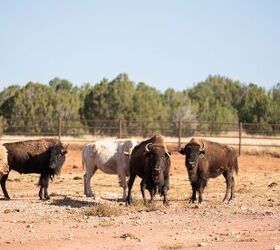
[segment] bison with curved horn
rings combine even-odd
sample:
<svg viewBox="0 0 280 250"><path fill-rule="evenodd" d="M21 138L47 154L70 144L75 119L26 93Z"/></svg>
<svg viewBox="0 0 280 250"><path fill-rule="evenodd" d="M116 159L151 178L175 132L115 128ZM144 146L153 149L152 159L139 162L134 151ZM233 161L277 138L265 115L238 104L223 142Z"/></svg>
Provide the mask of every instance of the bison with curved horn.
<svg viewBox="0 0 280 250"><path fill-rule="evenodd" d="M130 162L130 177L128 183L128 195L126 200L127 204L131 204L131 190L136 176L139 176L142 180L140 185L141 187L141 192L145 204L146 202L145 189L148 189L152 202L157 190L164 197L163 202L164 204L168 204L167 196L167 192L169 188L169 174L171 162L170 158L170 154L167 150L164 139L161 135L156 135L147 140L143 141L139 144L132 150Z"/></svg>
<svg viewBox="0 0 280 250"><path fill-rule="evenodd" d="M8 164L11 170L15 170L21 174L36 173L40 174L39 184L40 188L39 195L40 199L50 199L48 193L48 189L49 179L60 173L63 164L65 160L65 155L67 152L67 145L65 148L59 140L55 139L40 139L36 140L31 140L16 142L2 144L6 147L8 155ZM1 186L5 199L10 199L10 198L6 189L6 182L9 173L6 173L1 180Z"/></svg>
<svg viewBox="0 0 280 250"><path fill-rule="evenodd" d="M234 172L238 173L238 155L235 149L229 146L215 142L209 141L210 140L192 138L190 142L183 147L179 152L183 155L185 155L185 165L187 169L189 178L192 188L192 195L190 199L192 203L196 200L196 191L199 195L198 201L200 204L203 200L203 191L207 184L209 178L214 178L222 174L226 180L226 192L223 201L229 200L228 201L232 200L235 196L234 189L235 187Z"/></svg>

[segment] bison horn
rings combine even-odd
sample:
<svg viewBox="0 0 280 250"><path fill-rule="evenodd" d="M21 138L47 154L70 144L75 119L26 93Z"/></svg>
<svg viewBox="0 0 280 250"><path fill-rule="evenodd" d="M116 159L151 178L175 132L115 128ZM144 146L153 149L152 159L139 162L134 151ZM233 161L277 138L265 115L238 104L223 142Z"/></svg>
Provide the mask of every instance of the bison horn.
<svg viewBox="0 0 280 250"><path fill-rule="evenodd" d="M202 145L200 151L204 151L205 150L205 146L203 142L202 141Z"/></svg>
<svg viewBox="0 0 280 250"><path fill-rule="evenodd" d="M148 148L151 144L152 146L152 143L148 143L147 145L146 143L145 149L148 153L149 152L149 148Z"/></svg>
<svg viewBox="0 0 280 250"><path fill-rule="evenodd" d="M171 156L168 151L167 146L164 144L165 153L169 156L170 159Z"/></svg>
<svg viewBox="0 0 280 250"><path fill-rule="evenodd" d="M124 155L128 156L132 154L133 148L130 148L129 151L124 151Z"/></svg>

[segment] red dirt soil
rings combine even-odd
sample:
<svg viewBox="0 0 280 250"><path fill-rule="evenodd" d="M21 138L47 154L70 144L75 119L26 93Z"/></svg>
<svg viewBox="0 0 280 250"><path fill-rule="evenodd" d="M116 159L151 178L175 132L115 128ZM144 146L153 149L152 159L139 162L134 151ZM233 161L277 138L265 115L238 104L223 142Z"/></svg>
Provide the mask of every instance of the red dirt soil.
<svg viewBox="0 0 280 250"><path fill-rule="evenodd" d="M92 185L97 197L96 201L84 197L83 188L81 157L81 150L70 150L61 175L51 183L49 189L51 196L51 201L39 201L37 195L38 189L37 185L38 175L22 175L12 172L7 187L12 199L11 201L0 200L0 249L169 249L194 249L198 248L211 249L280 249L280 158L257 156L240 156L239 161L240 170L236 180L236 199L228 204L221 203L225 190L225 184L222 176L215 179L211 179L205 191L205 201L201 205L187 203L191 190L184 164L184 157L176 153L172 153L172 160L171 183L169 192L170 206L165 208L162 204L162 198L157 196L154 206L143 207L139 189L139 180L134 184L133 193L137 202L130 207L126 207L124 203L119 201L122 192L117 182L117 177L108 175L98 172L93 178ZM97 215L90 213L97 202L114 208L121 214L111 212L111 216Z"/></svg>

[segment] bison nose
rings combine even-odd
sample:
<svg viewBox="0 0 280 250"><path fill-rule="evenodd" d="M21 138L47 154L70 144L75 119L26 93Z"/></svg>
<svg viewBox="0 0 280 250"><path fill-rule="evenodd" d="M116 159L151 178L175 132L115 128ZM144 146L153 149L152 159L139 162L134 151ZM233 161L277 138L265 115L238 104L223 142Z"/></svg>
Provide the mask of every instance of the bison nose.
<svg viewBox="0 0 280 250"><path fill-rule="evenodd" d="M188 164L189 167L194 168L196 163L195 161L189 161Z"/></svg>

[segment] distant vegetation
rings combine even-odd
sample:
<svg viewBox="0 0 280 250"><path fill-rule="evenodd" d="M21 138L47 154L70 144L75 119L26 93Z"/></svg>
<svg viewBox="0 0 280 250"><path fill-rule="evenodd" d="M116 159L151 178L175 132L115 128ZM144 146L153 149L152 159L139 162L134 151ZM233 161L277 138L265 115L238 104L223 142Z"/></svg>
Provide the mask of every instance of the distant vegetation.
<svg viewBox="0 0 280 250"><path fill-rule="evenodd" d="M74 120L78 122L78 126L89 125L90 120L114 120L123 119L131 121L145 120L159 124L163 121L175 122L179 120L184 121L195 121L199 122L206 121L232 123L244 122L249 123L258 123L269 132L274 130L273 124L280 124L280 83L276 84L273 88L267 91L263 88L253 83L247 85L219 75L212 76L190 88L180 91L169 88L163 93L143 82L136 83L129 79L128 74L120 74L113 80L104 79L94 84L86 83L79 87L74 85L66 79L55 78L46 84L31 82L22 87L14 85L7 88L0 92L0 127L5 128L10 127L16 130L23 131L28 130L32 132L50 131L57 126L57 117L59 116L64 120Z"/></svg>

